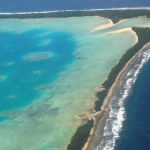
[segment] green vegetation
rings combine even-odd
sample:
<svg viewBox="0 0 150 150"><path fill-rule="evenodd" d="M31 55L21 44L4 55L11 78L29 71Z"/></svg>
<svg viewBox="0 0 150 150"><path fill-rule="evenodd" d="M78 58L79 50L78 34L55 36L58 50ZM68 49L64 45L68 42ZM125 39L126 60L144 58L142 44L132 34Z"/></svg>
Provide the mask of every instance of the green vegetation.
<svg viewBox="0 0 150 150"><path fill-rule="evenodd" d="M139 51L144 45L150 41L150 28L133 28L133 29L137 34L139 40L138 43L131 48L127 51L126 52L122 57L119 62L112 70L109 75L107 80L103 83L103 87L105 88L105 91L104 91L97 93L97 95L99 99L100 100L96 101L95 106L95 110L98 111L99 111L101 106L102 106L104 99L106 96L108 92L108 91L114 82L118 74L124 67L128 61L129 60L133 57L135 53Z"/></svg>
<svg viewBox="0 0 150 150"><path fill-rule="evenodd" d="M32 18L48 18L55 17L59 18L66 17L71 17L88 16L102 16L108 18L109 18L115 23L122 19L131 18L141 16L145 16L150 17L150 12L149 10L141 9L132 9L134 10L128 9L130 10L104 10L88 11L64 11L58 12L42 13L25 14L10 14L12 15L4 14L0 14L0 18Z"/></svg>
<svg viewBox="0 0 150 150"><path fill-rule="evenodd" d="M139 39L138 43L131 48L127 51L126 52L122 57L119 62L112 70L109 75L107 80L103 83L103 87L105 88L105 91L99 92L97 94L97 98L98 96L99 100L95 102L95 111L100 111L100 107L102 106L104 100L107 95L108 92L110 88L114 82L118 74L124 67L128 61L129 60L133 57L135 53L139 51L144 45L150 41L150 28L133 28L133 29L137 34ZM68 146L68 150L81 150L87 140L91 129L92 129L93 125L93 123L89 121L83 125L79 127L72 139L70 144Z"/></svg>
<svg viewBox="0 0 150 150"><path fill-rule="evenodd" d="M91 129L93 126L94 122L95 121L91 120L89 121L78 128L76 132L73 137L72 136L71 142L68 146L67 149L70 150L82 150L82 148L87 140L89 136Z"/></svg>

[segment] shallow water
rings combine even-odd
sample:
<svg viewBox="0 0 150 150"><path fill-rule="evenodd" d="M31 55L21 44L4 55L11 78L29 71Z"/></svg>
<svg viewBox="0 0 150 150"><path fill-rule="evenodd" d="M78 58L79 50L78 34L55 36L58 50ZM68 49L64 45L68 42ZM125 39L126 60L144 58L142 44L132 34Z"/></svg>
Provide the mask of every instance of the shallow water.
<svg viewBox="0 0 150 150"><path fill-rule="evenodd" d="M65 149L80 123L78 116L84 113L88 113L91 108L93 108L95 97L96 87L101 85L107 77L109 73L129 47L133 46L136 42L136 34L130 30L122 33L112 34L105 34L109 31L98 32L92 32L95 27L100 24L107 23L108 19L97 17L76 17L78 18L26 19L10 19L0 20L0 76L0 117L0 149L11 150L21 149L22 150L48 150L60 150Z"/></svg>
<svg viewBox="0 0 150 150"><path fill-rule="evenodd" d="M18 35L18 34L11 32L0 32L0 42L1 48L0 55L1 63L0 68L1 76L7 76L1 83L1 99L0 104L1 106L0 111L15 109L30 104L32 101L34 99L41 95L40 89L36 91L36 88L51 82L56 78L57 74L63 70L65 65L73 61L74 57L72 53L75 49L76 43L71 34L66 32L62 33L53 32L48 34L44 37L38 37L41 33L44 33L44 31L38 29L36 30L30 30L24 33ZM23 57L31 53L39 54L37 52L46 52L50 50L52 56L44 60L35 60L31 61L27 59ZM50 43L44 44L42 43L48 39L47 38L51 39ZM61 51L59 43L63 45L63 54Z"/></svg>

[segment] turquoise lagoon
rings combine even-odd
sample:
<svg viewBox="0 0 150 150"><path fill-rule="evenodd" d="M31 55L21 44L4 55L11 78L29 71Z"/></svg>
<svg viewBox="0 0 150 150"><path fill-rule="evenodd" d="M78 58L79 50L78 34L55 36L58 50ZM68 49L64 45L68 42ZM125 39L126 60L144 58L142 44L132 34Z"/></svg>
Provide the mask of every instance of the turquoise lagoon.
<svg viewBox="0 0 150 150"><path fill-rule="evenodd" d="M149 26L150 21L146 18L133 18L117 24L107 29L93 31L98 26L110 23L110 19L94 16L96 17L83 17L32 19L0 19L0 149L7 150L62 150L66 148L76 130L81 124L81 122L78 115L90 113L94 107L96 89L97 91L107 77L112 68L116 65L121 57L126 51L130 47L137 43L137 38L136 33L131 30L112 33L119 29L128 28L132 26L143 25Z"/></svg>

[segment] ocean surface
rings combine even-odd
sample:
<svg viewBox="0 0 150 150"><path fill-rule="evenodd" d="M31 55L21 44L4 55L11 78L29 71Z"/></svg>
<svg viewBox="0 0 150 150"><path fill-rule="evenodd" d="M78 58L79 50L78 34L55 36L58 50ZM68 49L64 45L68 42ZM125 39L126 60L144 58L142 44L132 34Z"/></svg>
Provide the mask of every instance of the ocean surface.
<svg viewBox="0 0 150 150"><path fill-rule="evenodd" d="M26 12L31 11L31 12L35 11L39 11L56 10L73 9L73 10L80 9L87 9L104 8L108 8L127 7L146 7L150 6L150 1L148 0L109 0L110 1L102 0L54 0L56 1L50 0L1 0L0 3L0 12L22 12L22 11Z"/></svg>
<svg viewBox="0 0 150 150"><path fill-rule="evenodd" d="M132 91L130 95L127 99L125 103L125 111L126 109L125 118L126 118L123 124L123 126L122 130L120 134L120 137L116 143L116 150L149 150L150 148L150 142L149 144L150 138L150 117L149 119L150 111L149 107L150 105L150 61L148 61L144 66L140 73L138 78L132 89Z"/></svg>

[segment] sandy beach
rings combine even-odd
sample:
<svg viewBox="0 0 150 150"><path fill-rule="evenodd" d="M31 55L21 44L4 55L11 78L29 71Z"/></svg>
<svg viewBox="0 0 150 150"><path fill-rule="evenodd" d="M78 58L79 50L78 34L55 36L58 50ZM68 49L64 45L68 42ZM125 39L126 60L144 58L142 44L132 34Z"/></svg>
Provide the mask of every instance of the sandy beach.
<svg viewBox="0 0 150 150"><path fill-rule="evenodd" d="M95 29L90 32L94 32L100 30L106 29L113 26L114 25L111 19L106 18L104 19L107 19L107 22L103 24L99 25L94 28ZM98 17L100 18L99 15ZM103 18L105 17L100 17Z"/></svg>
<svg viewBox="0 0 150 150"><path fill-rule="evenodd" d="M123 28L121 29L116 30L106 33L109 34L114 34L126 32L132 32L133 31L132 28ZM135 35L136 38L137 36ZM137 38L136 39L137 42Z"/></svg>
<svg viewBox="0 0 150 150"><path fill-rule="evenodd" d="M127 19L123 19L115 23L110 19L106 18L108 19L106 23L96 26L92 31L92 32L104 30L106 33L111 34L116 34L126 32L132 32L132 27L131 27L128 25L126 24L130 24L130 22L131 22L139 18L142 18L146 20L149 19L145 16L137 16L139 17L135 17ZM136 27L141 27L143 28L150 27L150 23L144 23L142 24L136 25ZM123 26L123 24L125 24L127 25ZM109 31L112 29L113 29L113 31Z"/></svg>

